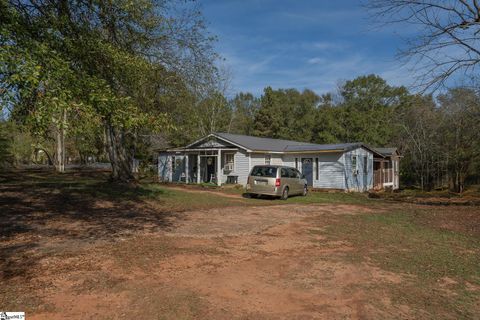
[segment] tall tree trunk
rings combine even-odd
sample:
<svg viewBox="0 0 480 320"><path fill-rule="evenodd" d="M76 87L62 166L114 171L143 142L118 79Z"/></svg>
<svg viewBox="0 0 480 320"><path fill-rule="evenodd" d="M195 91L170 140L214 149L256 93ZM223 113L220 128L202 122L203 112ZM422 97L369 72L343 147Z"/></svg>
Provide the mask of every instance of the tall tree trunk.
<svg viewBox="0 0 480 320"><path fill-rule="evenodd" d="M55 168L57 172L61 173L65 172L65 142L66 128L65 130L67 114L66 110L63 110L62 112L60 124L58 126L56 130L55 144L56 148L55 157Z"/></svg>
<svg viewBox="0 0 480 320"><path fill-rule="evenodd" d="M112 173L111 178L116 181L127 182L131 181L135 179L132 172L132 157L129 153L127 149L127 142L125 138L125 134L123 130L115 128L108 122L105 123L106 139L106 144L110 162L112 167Z"/></svg>

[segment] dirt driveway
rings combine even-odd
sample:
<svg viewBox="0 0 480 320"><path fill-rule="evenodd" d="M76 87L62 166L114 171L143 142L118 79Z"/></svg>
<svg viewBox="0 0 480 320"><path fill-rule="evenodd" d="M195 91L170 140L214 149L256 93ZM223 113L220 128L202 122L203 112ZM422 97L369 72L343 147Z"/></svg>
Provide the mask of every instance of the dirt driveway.
<svg viewBox="0 0 480 320"><path fill-rule="evenodd" d="M187 212L181 220L172 216L168 230L148 234L143 232L131 237L112 242L98 243L79 248L69 248L60 254L44 258L32 280L31 286L41 300L42 307L34 314L29 314L29 319L117 319L133 315L147 319L336 319L389 318L393 316L409 317L409 309L392 303L382 291L365 290L366 285L379 287L383 284L394 284L402 281L402 276L385 272L368 264L347 263L342 257L354 248L347 242L327 240L321 230L340 215L368 214L372 211L362 206L340 205L282 205L266 207L236 207Z"/></svg>
<svg viewBox="0 0 480 320"><path fill-rule="evenodd" d="M246 199L238 195L223 195L218 192L187 191L149 183L136 186L112 185L96 172L57 175L37 171L12 174L0 180L0 310L26 311L28 319L368 319L478 319L480 306L480 207L434 207L395 203L340 194L318 194L281 201Z"/></svg>

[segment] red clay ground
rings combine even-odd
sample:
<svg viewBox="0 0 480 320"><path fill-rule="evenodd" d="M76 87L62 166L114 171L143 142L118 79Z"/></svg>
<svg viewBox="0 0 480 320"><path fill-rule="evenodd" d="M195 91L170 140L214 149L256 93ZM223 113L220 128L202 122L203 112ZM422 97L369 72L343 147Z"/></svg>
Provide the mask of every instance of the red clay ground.
<svg viewBox="0 0 480 320"><path fill-rule="evenodd" d="M1 223L4 231L0 242L2 291L0 295L0 309L27 311L27 319L119 319L123 318L158 319L350 319L477 318L480 313L479 238L477 232L479 209L474 207L455 208L457 218L470 217L473 228L455 222L447 208L432 208L376 202L361 205L343 204L291 204L259 206L259 202L228 197L228 203L216 196L188 193L187 197L210 197L212 209L192 204L190 209L173 207L169 199L184 199L185 194L163 192L153 198L135 197L123 190L114 190L121 198L68 190L75 189L74 182L52 186L22 182L0 186ZM434 212L442 223L428 223ZM419 257L419 249L425 257Z"/></svg>

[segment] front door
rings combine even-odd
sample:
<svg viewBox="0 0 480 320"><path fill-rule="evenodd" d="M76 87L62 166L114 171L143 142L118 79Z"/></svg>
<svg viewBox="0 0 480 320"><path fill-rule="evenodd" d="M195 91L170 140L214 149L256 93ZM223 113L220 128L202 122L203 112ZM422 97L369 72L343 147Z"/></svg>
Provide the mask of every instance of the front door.
<svg viewBox="0 0 480 320"><path fill-rule="evenodd" d="M312 186L313 184L313 159L311 158L302 158L302 173L305 177L307 181L308 186Z"/></svg>

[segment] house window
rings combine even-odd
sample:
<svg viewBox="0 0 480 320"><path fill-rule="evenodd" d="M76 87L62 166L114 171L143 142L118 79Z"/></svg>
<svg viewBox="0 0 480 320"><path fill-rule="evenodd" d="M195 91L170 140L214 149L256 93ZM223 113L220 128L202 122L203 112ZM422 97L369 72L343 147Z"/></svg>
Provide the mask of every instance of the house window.
<svg viewBox="0 0 480 320"><path fill-rule="evenodd" d="M176 163L175 158L173 155L171 159L172 163L172 172L175 172L176 167Z"/></svg>
<svg viewBox="0 0 480 320"><path fill-rule="evenodd" d="M270 165L271 163L271 155L265 155L265 165Z"/></svg>
<svg viewBox="0 0 480 320"><path fill-rule="evenodd" d="M351 167L352 165L352 170L356 170L357 168L357 157L356 155L352 155L352 162Z"/></svg>
<svg viewBox="0 0 480 320"><path fill-rule="evenodd" d="M298 169L298 158L295 158L295 168Z"/></svg>
<svg viewBox="0 0 480 320"><path fill-rule="evenodd" d="M315 159L316 169L316 180L319 180L319 169L320 171L319 166L319 159L317 158Z"/></svg>
<svg viewBox="0 0 480 320"><path fill-rule="evenodd" d="M225 171L229 171L230 172L234 170L234 154L228 153L225 155L224 162L225 160L224 167Z"/></svg>
<svg viewBox="0 0 480 320"><path fill-rule="evenodd" d="M364 161L363 166L364 164L363 169L365 175L368 171L368 156L364 156Z"/></svg>

